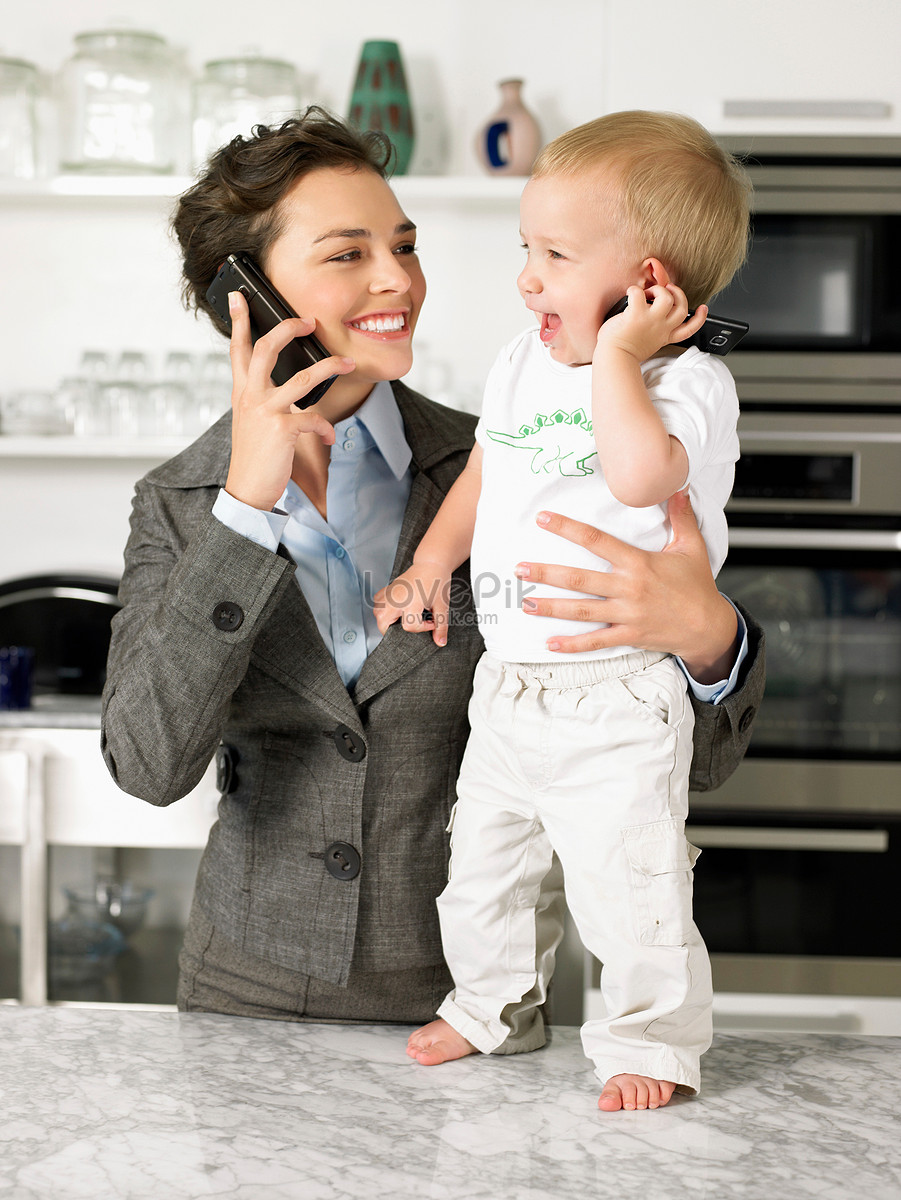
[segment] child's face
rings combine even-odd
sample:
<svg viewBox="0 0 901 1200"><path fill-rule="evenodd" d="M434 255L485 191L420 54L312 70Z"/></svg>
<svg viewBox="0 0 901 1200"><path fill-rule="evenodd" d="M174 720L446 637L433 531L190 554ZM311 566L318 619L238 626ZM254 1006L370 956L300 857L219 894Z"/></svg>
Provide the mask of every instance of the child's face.
<svg viewBox="0 0 901 1200"><path fill-rule="evenodd" d="M521 235L529 258L516 283L527 306L540 320L540 337L556 361L574 366L591 362L603 317L631 285L647 285L642 260L618 233L608 205L603 204L605 177L602 171L593 171L588 178L547 176L528 181L521 198Z"/></svg>

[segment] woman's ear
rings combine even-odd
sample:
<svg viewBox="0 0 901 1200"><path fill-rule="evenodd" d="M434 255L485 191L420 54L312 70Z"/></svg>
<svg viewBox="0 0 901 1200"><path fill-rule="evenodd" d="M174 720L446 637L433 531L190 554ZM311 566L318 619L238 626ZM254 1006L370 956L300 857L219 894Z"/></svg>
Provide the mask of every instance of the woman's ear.
<svg viewBox="0 0 901 1200"><path fill-rule="evenodd" d="M671 278L667 270L660 260L655 258L646 258L642 264L642 270L645 281L644 286L646 289L655 285L666 287L672 282Z"/></svg>

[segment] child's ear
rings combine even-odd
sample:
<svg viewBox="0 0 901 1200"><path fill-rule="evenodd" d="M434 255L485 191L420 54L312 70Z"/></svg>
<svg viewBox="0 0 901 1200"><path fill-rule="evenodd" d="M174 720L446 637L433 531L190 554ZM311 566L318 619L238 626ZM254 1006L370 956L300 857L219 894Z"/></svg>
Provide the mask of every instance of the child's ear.
<svg viewBox="0 0 901 1200"><path fill-rule="evenodd" d="M667 270L660 260L655 258L647 258L642 264L642 269L644 276L644 286L646 289L655 285L666 287L672 282L671 278Z"/></svg>

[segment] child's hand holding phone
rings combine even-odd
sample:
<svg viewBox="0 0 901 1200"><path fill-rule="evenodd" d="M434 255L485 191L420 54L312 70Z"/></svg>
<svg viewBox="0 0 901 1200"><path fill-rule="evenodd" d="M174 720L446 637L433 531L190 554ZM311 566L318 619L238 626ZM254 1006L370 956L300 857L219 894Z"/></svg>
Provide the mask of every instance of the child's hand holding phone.
<svg viewBox="0 0 901 1200"><path fill-rule="evenodd" d="M703 352L723 356L736 347L749 330L748 324L732 318L716 316L705 306L700 306L697 311L688 310L686 305L687 316L692 322L697 313L705 314L700 326L690 332L687 322L679 337L671 339L686 347L695 346ZM622 297L606 314L601 329L613 318L627 311L632 293L643 293L648 306L652 307L652 299L639 288L631 288L627 296ZM636 303L633 307L633 313L643 311ZM679 288L674 289L685 299ZM652 287L650 294L658 289Z"/></svg>
<svg viewBox="0 0 901 1200"><path fill-rule="evenodd" d="M646 291L637 286L630 287L626 296L607 315L599 330L597 348L600 352L606 347L616 347L633 355L639 363L646 361L666 345L682 342L698 332L705 323L708 313L707 305L702 305L691 315L687 300L683 291L674 284L652 286Z"/></svg>

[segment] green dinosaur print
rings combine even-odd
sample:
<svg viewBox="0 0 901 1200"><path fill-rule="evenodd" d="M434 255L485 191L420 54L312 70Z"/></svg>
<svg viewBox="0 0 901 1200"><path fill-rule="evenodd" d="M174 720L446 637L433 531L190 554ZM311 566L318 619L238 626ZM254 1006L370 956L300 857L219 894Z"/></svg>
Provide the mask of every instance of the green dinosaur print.
<svg viewBox="0 0 901 1200"><path fill-rule="evenodd" d="M593 423L582 408L570 413L559 410L549 415L536 414L533 425L523 425L517 435L488 430L488 435L492 440L515 449L522 449L532 452L531 472L535 474L550 473L555 469L563 476L587 476L595 473L595 467L588 465L591 459L596 457L596 450L593 444L586 454L586 434L592 435Z"/></svg>

